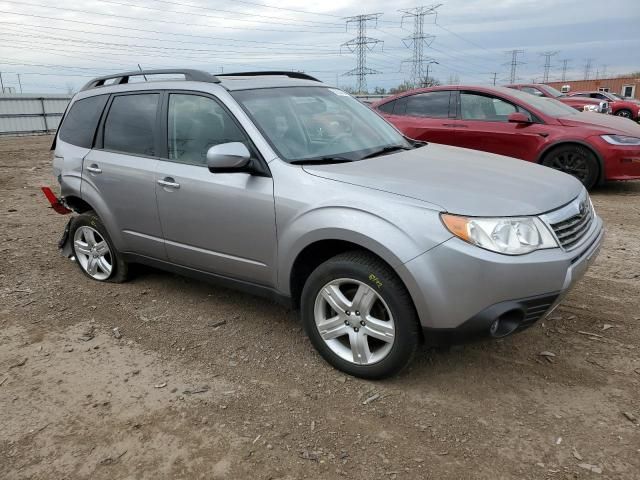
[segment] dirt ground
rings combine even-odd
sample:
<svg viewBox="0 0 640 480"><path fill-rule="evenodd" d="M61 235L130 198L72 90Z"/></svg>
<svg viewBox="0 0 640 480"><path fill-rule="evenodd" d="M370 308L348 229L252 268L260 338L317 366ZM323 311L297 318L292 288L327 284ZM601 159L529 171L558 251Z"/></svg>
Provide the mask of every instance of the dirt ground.
<svg viewBox="0 0 640 480"><path fill-rule="evenodd" d="M82 275L75 264L59 255L56 244L67 219L49 209L38 187L53 184L48 137L0 138L0 479L228 478L233 479L363 478L498 479L640 479L640 182L611 184L592 193L594 203L609 232L599 259L551 318L522 333L500 341L488 341L442 351L421 350L411 367L392 380L374 382L348 378L324 363L305 338L295 313L258 298L150 269L140 269L129 283L119 285L95 283Z"/></svg>

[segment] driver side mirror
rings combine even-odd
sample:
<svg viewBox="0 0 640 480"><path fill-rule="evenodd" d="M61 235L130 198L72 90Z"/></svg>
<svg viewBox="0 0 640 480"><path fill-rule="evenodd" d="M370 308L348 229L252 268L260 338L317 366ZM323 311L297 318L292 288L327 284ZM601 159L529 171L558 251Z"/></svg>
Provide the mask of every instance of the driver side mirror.
<svg viewBox="0 0 640 480"><path fill-rule="evenodd" d="M508 115L508 122L512 123L527 124L533 123L532 122L528 116L521 112L514 112Z"/></svg>
<svg viewBox="0 0 640 480"><path fill-rule="evenodd" d="M249 166L251 158L251 154L245 145L239 142L232 142L211 146L206 155L206 164L211 173L251 173Z"/></svg>

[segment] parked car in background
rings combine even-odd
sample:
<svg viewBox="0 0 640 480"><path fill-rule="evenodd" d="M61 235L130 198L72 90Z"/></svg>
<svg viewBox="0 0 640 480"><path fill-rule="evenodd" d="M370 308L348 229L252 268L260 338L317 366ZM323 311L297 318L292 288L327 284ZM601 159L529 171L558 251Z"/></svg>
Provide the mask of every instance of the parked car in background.
<svg viewBox="0 0 640 480"><path fill-rule="evenodd" d="M614 116L578 111L554 99L532 95L516 89L502 87L442 86L415 90L385 99L372 105L404 134L413 139L463 147L505 155L545 165L575 176L588 188L607 180L626 180L640 178L640 125Z"/></svg>
<svg viewBox="0 0 640 480"><path fill-rule="evenodd" d="M525 329L549 313L585 272L601 246L605 231L584 187L574 178L546 168L482 152L410 141L378 115L346 93L299 72L255 72L215 76L195 70L125 72L92 80L72 99L54 142L54 172L64 198L51 200L78 212L68 224L61 245L85 275L96 281L125 281L128 263L139 262L265 295L300 310L302 322L312 344L332 366L365 379L393 375L410 361L420 342L438 335L478 333L497 338ZM155 75L180 74L186 79L153 81ZM143 75L151 81L129 83L130 78ZM311 365L304 374L314 375Z"/></svg>
<svg viewBox="0 0 640 480"><path fill-rule="evenodd" d="M586 92L574 92L568 93L569 98L590 98L598 100L604 100L608 102L613 115L629 118L636 121L640 120L640 102L633 100L615 96L609 92L593 91L588 91Z"/></svg>
<svg viewBox="0 0 640 480"><path fill-rule="evenodd" d="M607 100L599 100L580 97L571 97L550 86L543 84L512 84L505 87L519 90L541 97L553 98L579 111L590 111L602 113L611 113L610 107Z"/></svg>

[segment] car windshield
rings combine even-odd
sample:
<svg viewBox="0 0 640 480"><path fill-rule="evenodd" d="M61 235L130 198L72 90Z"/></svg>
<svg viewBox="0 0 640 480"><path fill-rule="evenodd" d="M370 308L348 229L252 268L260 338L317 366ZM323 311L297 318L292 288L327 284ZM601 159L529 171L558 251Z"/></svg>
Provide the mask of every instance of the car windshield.
<svg viewBox="0 0 640 480"><path fill-rule="evenodd" d="M528 104L545 114L552 117L558 117L574 115L578 114L579 112L573 108L553 98L545 97L539 97L522 91L509 89L508 92L510 96L517 97L522 103L524 107Z"/></svg>
<svg viewBox="0 0 640 480"><path fill-rule="evenodd" d="M289 162L318 161L353 161L412 147L410 143L393 127L372 110L341 90L324 87L283 87L235 91L231 92L282 159Z"/></svg>
<svg viewBox="0 0 640 480"><path fill-rule="evenodd" d="M540 88L541 88L550 95L555 98L565 96L565 94L558 90L550 86L546 85L541 85Z"/></svg>

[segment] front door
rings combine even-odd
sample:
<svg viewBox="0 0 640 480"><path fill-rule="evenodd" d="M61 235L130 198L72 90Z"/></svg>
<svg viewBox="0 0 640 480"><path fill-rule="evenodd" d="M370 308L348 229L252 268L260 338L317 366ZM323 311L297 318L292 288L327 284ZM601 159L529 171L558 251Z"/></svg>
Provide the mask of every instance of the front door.
<svg viewBox="0 0 640 480"><path fill-rule="evenodd" d="M156 177L156 191L159 211L168 257L172 263L228 277L247 280L269 286L273 285L276 250L276 238L273 182L271 177L253 175L246 173L211 173L206 166L206 153L211 146L231 142L243 142L258 160L257 152L232 115L213 97L187 93L169 93L166 123L167 158L159 162Z"/></svg>
<svg viewBox="0 0 640 480"><path fill-rule="evenodd" d="M495 96L467 91L461 91L459 95L459 118L455 120L456 136L456 146L484 151L530 161L534 161L546 137L546 125L534 122L527 124L508 122L508 115L515 112L521 112L533 119L530 113L522 108Z"/></svg>

